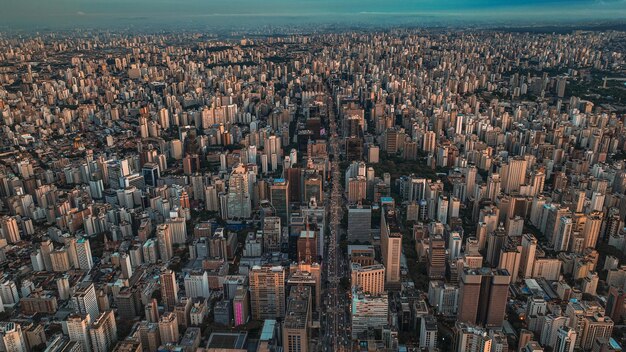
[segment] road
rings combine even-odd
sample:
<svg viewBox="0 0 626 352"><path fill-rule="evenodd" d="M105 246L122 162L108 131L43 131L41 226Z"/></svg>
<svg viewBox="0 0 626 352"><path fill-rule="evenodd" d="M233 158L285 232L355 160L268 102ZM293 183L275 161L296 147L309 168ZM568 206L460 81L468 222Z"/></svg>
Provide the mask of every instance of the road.
<svg viewBox="0 0 626 352"><path fill-rule="evenodd" d="M340 148L340 139L337 133L336 108L334 102L334 96L328 85L329 135L329 155L333 156L330 162L331 188L330 199L327 205L330 217L329 226L330 232L326 241L327 253L324 275L328 284L323 293L323 303L324 309L323 313L322 336L320 349L325 352L336 351L351 351L351 339L350 306L347 292L339 286L341 277L349 277L346 259L339 246L342 230L340 225L343 214L343 195L339 162Z"/></svg>

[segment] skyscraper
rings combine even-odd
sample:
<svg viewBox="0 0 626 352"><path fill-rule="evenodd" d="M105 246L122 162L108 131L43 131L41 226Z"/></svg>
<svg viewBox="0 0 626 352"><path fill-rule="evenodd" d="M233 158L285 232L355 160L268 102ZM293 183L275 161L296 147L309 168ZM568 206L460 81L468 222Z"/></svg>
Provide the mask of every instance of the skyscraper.
<svg viewBox="0 0 626 352"><path fill-rule="evenodd" d="M386 284L396 285L400 283L400 261L402 246L402 235L397 224L396 214L395 210L391 210L383 209L384 214L381 217L381 249L383 261L386 271Z"/></svg>
<svg viewBox="0 0 626 352"><path fill-rule="evenodd" d="M428 255L428 275L431 280L440 280L445 278L446 268L446 254L445 241L442 235L438 234L434 234L429 237L430 243Z"/></svg>
<svg viewBox="0 0 626 352"><path fill-rule="evenodd" d="M556 342L553 351L556 352L573 352L575 347L575 343L577 336L576 332L568 326L563 326L558 329L557 333Z"/></svg>
<svg viewBox="0 0 626 352"><path fill-rule="evenodd" d="M177 315L173 312L169 312L160 317L158 324L161 342L165 344L170 343L178 343L180 337L178 323Z"/></svg>
<svg viewBox="0 0 626 352"><path fill-rule="evenodd" d="M90 243L88 239L84 238L81 238L76 241L76 251L79 268L82 270L89 271L93 266L93 257L91 252Z"/></svg>
<svg viewBox="0 0 626 352"><path fill-rule="evenodd" d="M161 291L162 303L164 304L166 311L172 311L178 302L178 286L175 274L172 270L166 269L161 273L160 277Z"/></svg>
<svg viewBox="0 0 626 352"><path fill-rule="evenodd" d="M234 167L230 175L227 199L228 215L229 218L249 218L251 214L251 201L249 180L249 176L247 170L242 164L239 164Z"/></svg>
<svg viewBox="0 0 626 352"><path fill-rule="evenodd" d="M290 218L289 199L289 181L280 178L278 179L274 179L270 186L270 195L271 203L275 210L277 215L281 218L282 223L288 223Z"/></svg>
<svg viewBox="0 0 626 352"><path fill-rule="evenodd" d="M163 262L169 261L173 256L173 241L171 232L168 224L159 224L156 229L159 252L159 256Z"/></svg>
<svg viewBox="0 0 626 352"><path fill-rule="evenodd" d="M537 245L537 239L531 234L524 234L522 238L522 250L520 264L520 273L523 278L530 278L532 277Z"/></svg>
<svg viewBox="0 0 626 352"><path fill-rule="evenodd" d="M98 305L96 297L95 288L92 282L82 282L78 284L72 297L72 303L75 313L82 314L88 314L90 318L90 321L94 321L99 316L99 312Z"/></svg>
<svg viewBox="0 0 626 352"><path fill-rule="evenodd" d="M285 308L285 271L283 267L279 266L254 266L249 273L250 302L251 304L252 318L257 320L272 319L284 316Z"/></svg>
<svg viewBox="0 0 626 352"><path fill-rule="evenodd" d="M91 344L91 339L89 331L90 324L91 320L90 321L89 315L83 314L73 314L67 317L66 323L69 337L71 341L75 341L79 343L82 347L82 351L92 351Z"/></svg>
<svg viewBox="0 0 626 352"><path fill-rule="evenodd" d="M309 333L312 316L312 301L311 288L307 286L301 286L293 288L288 299L285 319L283 325L283 344L285 352L305 352L309 351Z"/></svg>
<svg viewBox="0 0 626 352"><path fill-rule="evenodd" d="M480 269L465 269L462 275L459 296L459 308L457 318L459 321L471 324L476 324L488 327L497 327L502 326L505 315L508 296L508 289L510 282L510 275L506 270L484 268Z"/></svg>
<svg viewBox="0 0 626 352"><path fill-rule="evenodd" d="M107 351L113 348L118 340L117 331L117 327L114 314L112 310L107 310L109 311L102 312L90 326L90 334L92 346L94 351Z"/></svg>

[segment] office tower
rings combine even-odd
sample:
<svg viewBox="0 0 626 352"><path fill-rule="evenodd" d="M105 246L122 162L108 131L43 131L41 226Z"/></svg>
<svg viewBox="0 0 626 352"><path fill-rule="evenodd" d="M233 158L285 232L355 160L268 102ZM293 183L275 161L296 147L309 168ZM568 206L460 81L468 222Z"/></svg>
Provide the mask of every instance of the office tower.
<svg viewBox="0 0 626 352"><path fill-rule="evenodd" d="M535 258L537 246L537 239L531 234L524 234L522 238L522 250L520 264L520 275L524 278L530 278L532 277Z"/></svg>
<svg viewBox="0 0 626 352"><path fill-rule="evenodd" d="M162 303L165 307L165 311L172 311L178 302L178 286L175 273L171 270L167 269L161 273L160 278L161 293Z"/></svg>
<svg viewBox="0 0 626 352"><path fill-rule="evenodd" d="M385 276L385 266L378 264L363 266L358 263L353 262L351 265L351 286L359 288L364 293L375 295L381 294L384 292Z"/></svg>
<svg viewBox="0 0 626 352"><path fill-rule="evenodd" d="M274 179L270 186L270 195L271 203L275 211L277 216L281 218L282 223L288 223L290 218L289 197L289 181L281 178L279 179Z"/></svg>
<svg viewBox="0 0 626 352"><path fill-rule="evenodd" d="M173 256L173 244L172 235L170 230L170 226L167 224L161 224L157 226L156 231L158 244L159 254L160 259L164 262L169 261Z"/></svg>
<svg viewBox="0 0 626 352"><path fill-rule="evenodd" d="M117 334L117 328L114 314L112 310L107 310L109 311L102 312L90 326L90 331L91 343L94 351L107 351L113 348L117 342L118 337Z"/></svg>
<svg viewBox="0 0 626 352"><path fill-rule="evenodd" d="M510 283L510 274L505 270L482 268L480 269L465 269L462 274L459 295L459 307L457 318L459 321L471 324L476 324L488 327L497 327L502 326L506 310L506 306L508 298L508 287Z"/></svg>
<svg viewBox="0 0 626 352"><path fill-rule="evenodd" d="M448 250L450 263L460 257L461 253L462 240L461 236L458 232L454 231L450 233L448 244L449 242Z"/></svg>
<svg viewBox="0 0 626 352"><path fill-rule="evenodd" d="M557 333L556 340L553 351L556 352L573 352L575 347L575 343L577 336L576 332L568 326L563 326L558 329Z"/></svg>
<svg viewBox="0 0 626 352"><path fill-rule="evenodd" d="M71 341L75 341L79 343L82 347L82 351L92 351L91 344L91 339L89 331L90 324L91 320L90 321L89 315L83 314L73 314L68 316L66 322L69 337Z"/></svg>
<svg viewBox="0 0 626 352"><path fill-rule="evenodd" d="M372 239L370 238L371 226L371 221L372 215L370 206L358 204L359 205L348 205L348 231L347 236L349 242L359 241L362 242L368 242Z"/></svg>
<svg viewBox="0 0 626 352"><path fill-rule="evenodd" d="M271 319L282 317L285 311L285 271L283 267L279 266L253 266L249 273L250 302L251 304L252 318L256 320Z"/></svg>
<svg viewBox="0 0 626 352"><path fill-rule="evenodd" d="M509 194L514 191L519 191L521 185L525 183L525 179L527 166L527 161L522 157L514 157L509 160L508 164L503 164L500 171L500 175L502 176L502 183L503 189L505 193Z"/></svg>
<svg viewBox="0 0 626 352"><path fill-rule="evenodd" d="M171 343L175 344L178 343L180 337L179 332L177 315L173 312L169 312L161 316L158 323L160 339L163 344Z"/></svg>
<svg viewBox="0 0 626 352"><path fill-rule="evenodd" d="M194 271L187 273L184 279L185 292L185 296L190 298L203 297L208 298L210 295L208 273L204 270L199 271Z"/></svg>
<svg viewBox="0 0 626 352"><path fill-rule="evenodd" d="M76 241L76 250L78 265L81 270L89 271L93 266L93 257L91 252L90 243L88 239L84 238L81 238Z"/></svg>
<svg viewBox="0 0 626 352"><path fill-rule="evenodd" d="M24 338L21 327L19 324L12 322L0 322L0 333L1 341L2 345L0 347L4 348L3 350L7 352L27 352L28 350Z"/></svg>
<svg viewBox="0 0 626 352"><path fill-rule="evenodd" d="M323 183L323 179L317 171L313 172L310 170L304 170L304 180L303 182L304 192L302 196L301 202L307 202L314 198L315 198L317 202L321 204L324 200Z"/></svg>
<svg viewBox="0 0 626 352"><path fill-rule="evenodd" d="M435 317L431 315L427 315L421 319L420 334L420 338L419 347L430 351L435 349L437 345L437 334L438 330L437 321Z"/></svg>
<svg viewBox="0 0 626 352"><path fill-rule="evenodd" d="M227 196L227 206L228 210L227 212L228 218L249 218L251 215L251 199L249 185L249 175L247 169L241 164L239 164L233 168L229 178L229 184Z"/></svg>
<svg viewBox="0 0 626 352"><path fill-rule="evenodd" d="M383 261L386 271L386 285L390 284L395 285L400 283L400 261L402 246L402 235L398 226L395 210L382 209L384 213L381 217L381 249Z"/></svg>
<svg viewBox="0 0 626 352"><path fill-rule="evenodd" d="M6 239L7 243L13 244L19 242L21 239L20 233L16 217L4 216L0 220L0 233L2 234L2 238Z"/></svg>
<svg viewBox="0 0 626 352"><path fill-rule="evenodd" d="M80 282L77 286L72 297L72 303L75 313L80 314L88 314L90 318L90 321L94 321L99 315L98 303L97 302L95 288L92 282Z"/></svg>
<svg viewBox="0 0 626 352"><path fill-rule="evenodd" d="M234 326L237 326L245 324L248 322L250 316L249 311L249 293L246 287L240 284L235 291L235 295L233 299L233 308L234 322Z"/></svg>
<svg viewBox="0 0 626 352"><path fill-rule="evenodd" d="M445 241L442 235L438 234L434 234L429 237L430 243L428 255L428 275L431 280L440 280L445 278L446 268L446 252Z"/></svg>
<svg viewBox="0 0 626 352"><path fill-rule="evenodd" d="M148 162L143 165L142 169L142 173L144 180L146 186L155 187L157 186L157 181L160 177L160 172L159 167L156 163Z"/></svg>
<svg viewBox="0 0 626 352"><path fill-rule="evenodd" d="M448 223L448 212L449 204L448 197L441 195L440 195L438 199L437 206L437 216L436 220L441 223L446 224Z"/></svg>
<svg viewBox="0 0 626 352"><path fill-rule="evenodd" d="M507 237L503 227L499 227L496 231L488 234L487 243L487 250L486 261L493 267L498 267L500 257L500 253L505 243Z"/></svg>
<svg viewBox="0 0 626 352"><path fill-rule="evenodd" d="M361 334L371 328L379 328L388 324L389 310L388 295L385 293L378 295L369 295L353 288L352 299L352 307L351 311L352 317L352 338L355 339Z"/></svg>
<svg viewBox="0 0 626 352"><path fill-rule="evenodd" d="M263 220L263 251L264 253L280 251L281 247L281 234L282 236L281 217L265 217Z"/></svg>
<svg viewBox="0 0 626 352"><path fill-rule="evenodd" d="M310 287L303 286L292 289L288 298L286 310L286 314L283 325L283 344L285 352L305 352L309 351L309 327L312 321L312 298Z"/></svg>

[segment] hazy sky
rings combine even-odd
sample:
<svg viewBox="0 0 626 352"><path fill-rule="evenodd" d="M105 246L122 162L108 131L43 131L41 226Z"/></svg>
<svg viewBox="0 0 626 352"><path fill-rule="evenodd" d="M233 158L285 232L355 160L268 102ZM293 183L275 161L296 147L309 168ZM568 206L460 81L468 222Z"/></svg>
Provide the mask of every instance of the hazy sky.
<svg viewBox="0 0 626 352"><path fill-rule="evenodd" d="M617 20L626 18L626 0L218 0L2 0L0 15L0 27L18 29L53 28L70 28L75 26L112 27L129 24L142 25L180 25L190 24L201 25L243 25L261 20L272 24L304 22L313 23L391 22L401 18L403 22L414 20L418 23L425 18L449 21L512 21L530 23L588 20Z"/></svg>

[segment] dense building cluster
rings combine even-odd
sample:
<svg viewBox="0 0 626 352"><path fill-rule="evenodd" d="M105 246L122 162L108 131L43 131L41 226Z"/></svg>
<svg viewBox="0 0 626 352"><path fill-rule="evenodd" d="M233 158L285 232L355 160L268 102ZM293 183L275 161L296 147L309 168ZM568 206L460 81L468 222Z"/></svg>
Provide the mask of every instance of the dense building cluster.
<svg viewBox="0 0 626 352"><path fill-rule="evenodd" d="M626 114L626 34L619 32L530 33L488 30L402 30L220 38L196 33L148 34L101 33L87 37L79 34L1 35L0 45L0 352L123 351L246 351L269 352L389 351L522 352L622 351L626 313Z"/></svg>

